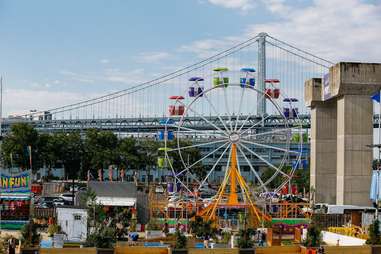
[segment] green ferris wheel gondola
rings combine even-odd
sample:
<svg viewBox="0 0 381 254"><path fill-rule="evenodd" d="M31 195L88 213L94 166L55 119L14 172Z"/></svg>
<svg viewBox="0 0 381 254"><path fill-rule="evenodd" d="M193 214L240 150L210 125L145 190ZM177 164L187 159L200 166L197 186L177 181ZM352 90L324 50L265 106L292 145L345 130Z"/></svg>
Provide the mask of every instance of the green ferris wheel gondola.
<svg viewBox="0 0 381 254"><path fill-rule="evenodd" d="M225 76L227 71L229 71L229 69L225 67L219 67L212 70L215 72L215 77L213 79L213 86L217 86L224 85L226 87L228 86L229 82L229 77Z"/></svg>

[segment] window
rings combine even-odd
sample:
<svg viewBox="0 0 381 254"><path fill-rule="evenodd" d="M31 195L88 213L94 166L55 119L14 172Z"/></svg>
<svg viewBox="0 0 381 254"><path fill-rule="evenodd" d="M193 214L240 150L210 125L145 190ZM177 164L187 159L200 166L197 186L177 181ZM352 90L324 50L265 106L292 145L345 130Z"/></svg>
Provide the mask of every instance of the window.
<svg viewBox="0 0 381 254"><path fill-rule="evenodd" d="M81 220L81 215L79 214L74 214L74 220Z"/></svg>

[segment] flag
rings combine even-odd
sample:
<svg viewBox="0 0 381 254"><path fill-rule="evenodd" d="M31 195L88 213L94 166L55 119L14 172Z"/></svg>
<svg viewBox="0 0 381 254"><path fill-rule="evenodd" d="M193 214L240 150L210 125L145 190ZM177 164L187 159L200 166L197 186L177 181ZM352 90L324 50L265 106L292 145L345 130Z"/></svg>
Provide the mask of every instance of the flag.
<svg viewBox="0 0 381 254"><path fill-rule="evenodd" d="M379 91L377 92L371 96L371 99L377 101L379 104L380 102L380 92Z"/></svg>

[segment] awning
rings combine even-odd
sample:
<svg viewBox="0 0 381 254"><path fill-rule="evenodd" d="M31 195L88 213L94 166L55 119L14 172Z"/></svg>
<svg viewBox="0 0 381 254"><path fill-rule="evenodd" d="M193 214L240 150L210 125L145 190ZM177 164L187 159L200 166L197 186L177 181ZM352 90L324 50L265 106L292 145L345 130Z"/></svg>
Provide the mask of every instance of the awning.
<svg viewBox="0 0 381 254"><path fill-rule="evenodd" d="M109 206L121 206L125 207L126 206L130 207L135 206L136 202L136 198L120 197L96 197L96 202L102 204L100 205Z"/></svg>
<svg viewBox="0 0 381 254"><path fill-rule="evenodd" d="M30 194L12 194L4 193L0 193L0 199L7 200L29 200L31 198Z"/></svg>

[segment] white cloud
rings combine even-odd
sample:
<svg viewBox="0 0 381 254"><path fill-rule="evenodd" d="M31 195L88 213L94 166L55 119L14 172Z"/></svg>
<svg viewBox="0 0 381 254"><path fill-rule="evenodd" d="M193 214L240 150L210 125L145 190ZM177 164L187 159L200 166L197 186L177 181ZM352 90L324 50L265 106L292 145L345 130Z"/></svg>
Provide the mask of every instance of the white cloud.
<svg viewBox="0 0 381 254"><path fill-rule="evenodd" d="M181 52L187 52L196 54L198 57L203 58L209 57L212 55L216 54L240 41L241 40L237 37L226 37L220 40L216 39L208 39L195 41L188 45L184 45L179 48L180 53Z"/></svg>
<svg viewBox="0 0 381 254"><path fill-rule="evenodd" d="M257 0L256 2L261 1L268 10L276 15L277 21L248 25L242 33L248 38L253 37L261 32L265 32L272 36L292 44L300 48L311 52L318 56L334 61L375 61L379 62L381 58L381 47L378 46L381 39L381 2L371 3L358 0L315 0L307 7L298 7L295 2L284 0ZM202 58L209 56L221 51L221 49L229 47L242 40L244 36L240 36L238 41L236 37L230 37L218 39L211 39L199 40L184 46L180 47L180 50L191 52ZM208 0L214 4L218 4L223 7L236 6L241 6L241 10L246 3L253 3L254 1L232 1L229 6L230 1L216 0Z"/></svg>
<svg viewBox="0 0 381 254"><path fill-rule="evenodd" d="M332 0L328 1L320 0L315 0L311 6L291 10L285 15L281 21L252 25L247 30L248 34L254 35L260 32L264 31L275 37L291 43L301 48L310 50L319 56L335 61L379 61L381 57L381 48L378 46L381 39L381 4L372 4L357 0Z"/></svg>
<svg viewBox="0 0 381 254"><path fill-rule="evenodd" d="M92 73L93 72L85 73L78 73L66 70L59 71L61 74L69 78L69 80L77 81L83 83L105 83L103 82L112 83L117 83L128 84L132 85L147 80L150 76L145 73L144 69L134 69L130 71L123 71L117 68L106 68L102 72Z"/></svg>
<svg viewBox="0 0 381 254"><path fill-rule="evenodd" d="M96 94L83 93L79 93L59 91L52 91L41 89L6 89L4 92L4 116L7 116L11 114L17 114L28 113L28 110L32 109L31 107L38 110L44 110L58 106L72 103L87 99L96 96Z"/></svg>
<svg viewBox="0 0 381 254"><path fill-rule="evenodd" d="M145 52L140 54L137 58L138 62L145 63L156 63L164 60L169 58L172 55L167 52L163 52L162 51L158 52Z"/></svg>
<svg viewBox="0 0 381 254"><path fill-rule="evenodd" d="M110 61L109 59L101 59L99 62L103 64L107 64L111 62Z"/></svg>
<svg viewBox="0 0 381 254"><path fill-rule="evenodd" d="M238 9L242 11L247 11L253 8L254 8L255 3L254 2L256 1L250 0L208 0L210 3L215 5L220 6L225 8Z"/></svg>

